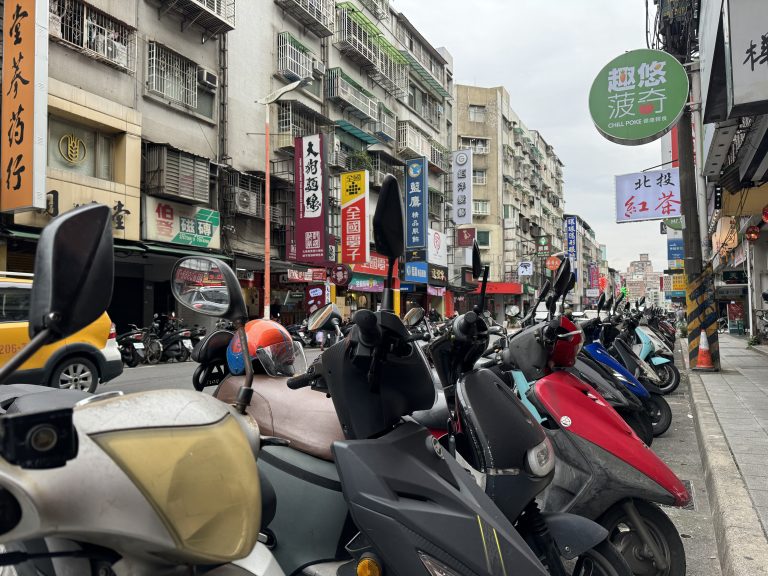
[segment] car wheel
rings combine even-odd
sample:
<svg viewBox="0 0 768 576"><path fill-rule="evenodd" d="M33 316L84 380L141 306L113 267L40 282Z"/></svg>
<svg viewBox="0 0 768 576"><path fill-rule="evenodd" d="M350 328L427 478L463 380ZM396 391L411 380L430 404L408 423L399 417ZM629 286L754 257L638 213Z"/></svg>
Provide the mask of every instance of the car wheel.
<svg viewBox="0 0 768 576"><path fill-rule="evenodd" d="M50 385L52 387L64 389L74 389L86 391L90 393L95 392L98 384L99 376L98 372L94 364L86 358L82 357L74 357L66 360L59 364L54 371L51 378Z"/></svg>

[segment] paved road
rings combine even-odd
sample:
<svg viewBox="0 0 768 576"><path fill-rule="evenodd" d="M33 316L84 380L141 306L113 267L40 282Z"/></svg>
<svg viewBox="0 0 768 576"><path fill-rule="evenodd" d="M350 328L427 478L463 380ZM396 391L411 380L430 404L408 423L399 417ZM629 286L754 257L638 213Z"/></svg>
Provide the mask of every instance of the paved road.
<svg viewBox="0 0 768 576"><path fill-rule="evenodd" d="M682 510L668 507L664 509L675 523L684 540L688 567L687 574L693 576L720 576L721 574L709 503L692 415L688 378L683 368L683 380L677 392L666 397L673 410L673 424L665 435L654 440L653 449L684 481L689 481L693 487L694 509ZM128 392L143 390L167 388L178 388L191 389L191 378L197 364L191 361L184 363L175 363L127 368L120 377L104 386L103 390L118 389ZM308 363L320 353L317 348L306 350ZM682 359L677 355L678 363Z"/></svg>
<svg viewBox="0 0 768 576"><path fill-rule="evenodd" d="M100 391L121 390L126 393L147 390L170 388L192 389L192 376L197 366L195 362L189 361L184 363L169 363L152 366L142 365L132 368L125 367L122 375L99 388ZM305 351L309 363L319 354L319 348L311 348Z"/></svg>

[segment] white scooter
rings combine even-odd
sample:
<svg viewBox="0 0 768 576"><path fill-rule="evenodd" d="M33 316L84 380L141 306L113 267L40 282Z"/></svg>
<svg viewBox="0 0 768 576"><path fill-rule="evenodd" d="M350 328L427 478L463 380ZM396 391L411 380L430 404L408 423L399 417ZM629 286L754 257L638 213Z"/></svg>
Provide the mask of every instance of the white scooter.
<svg viewBox="0 0 768 576"><path fill-rule="evenodd" d="M37 393L21 394L0 419L0 566L15 574L104 575L171 575L182 574L284 576L271 553L259 540L262 497L255 455L260 441L258 429L229 406L195 391L163 390L127 395L117 392L87 397L73 407L70 392L37 387ZM5 383L22 363L44 345L66 338L100 317L110 301L114 267L110 212L107 206L90 204L70 211L52 220L41 234L37 250L29 320L31 342L0 370L0 383Z"/></svg>

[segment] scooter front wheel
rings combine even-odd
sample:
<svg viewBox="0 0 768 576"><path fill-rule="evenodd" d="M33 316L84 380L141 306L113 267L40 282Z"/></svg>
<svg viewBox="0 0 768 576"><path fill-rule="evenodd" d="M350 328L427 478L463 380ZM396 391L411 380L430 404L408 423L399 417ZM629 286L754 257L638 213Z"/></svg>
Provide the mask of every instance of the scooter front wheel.
<svg viewBox="0 0 768 576"><path fill-rule="evenodd" d="M650 417L653 430L653 436L657 437L665 433L671 425L672 419L672 412L669 405L663 396L659 394L651 393L649 398L645 400L647 412Z"/></svg>
<svg viewBox="0 0 768 576"><path fill-rule="evenodd" d="M680 378L681 378L679 370L672 362L660 365L658 365L653 367L656 373L662 381L659 387L663 394L669 394L677 389L680 383Z"/></svg>
<svg viewBox="0 0 768 576"><path fill-rule="evenodd" d="M620 552L610 542L606 540L579 556L571 576L632 576L632 570Z"/></svg>
<svg viewBox="0 0 768 576"><path fill-rule="evenodd" d="M682 540L674 524L660 508L651 502L633 499L632 503L643 522L649 536L663 557L661 563L655 559L651 547L646 544L621 503L616 503L597 521L609 531L609 539L625 559L633 574L653 576L686 576L686 558Z"/></svg>

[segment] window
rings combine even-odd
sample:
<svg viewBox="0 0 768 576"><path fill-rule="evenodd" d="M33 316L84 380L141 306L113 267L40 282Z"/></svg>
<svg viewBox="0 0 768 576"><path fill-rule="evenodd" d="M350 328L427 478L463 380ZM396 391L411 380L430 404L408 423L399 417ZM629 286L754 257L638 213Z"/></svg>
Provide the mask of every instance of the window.
<svg viewBox="0 0 768 576"><path fill-rule="evenodd" d="M486 122L486 110L485 106L469 105L468 111L469 113L469 122Z"/></svg>
<svg viewBox="0 0 768 576"><path fill-rule="evenodd" d="M109 180L113 180L113 161L114 137L109 134L105 134L91 128L67 122L54 117L50 117L48 127L48 167L66 170L88 176Z"/></svg>
<svg viewBox="0 0 768 576"><path fill-rule="evenodd" d="M503 218L507 219L508 218L516 218L514 206L511 204L504 204L503 207Z"/></svg>
<svg viewBox="0 0 768 576"><path fill-rule="evenodd" d="M489 154L489 139L485 138L461 138L459 147L465 149L470 149L476 154Z"/></svg>
<svg viewBox="0 0 768 576"><path fill-rule="evenodd" d="M30 304L31 284L27 285L8 283L2 283L0 286L0 322L23 322L28 321Z"/></svg>
<svg viewBox="0 0 768 576"><path fill-rule="evenodd" d="M148 77L147 86L149 90L170 100L192 108L197 108L197 64L160 44L153 42L148 43Z"/></svg>
<svg viewBox="0 0 768 576"><path fill-rule="evenodd" d="M473 203L473 213L479 215L490 215L490 205L489 201L485 200L474 200Z"/></svg>
<svg viewBox="0 0 768 576"><path fill-rule="evenodd" d="M473 184L484 185L487 183L487 171L483 169L481 170L473 170L472 179Z"/></svg>
<svg viewBox="0 0 768 576"><path fill-rule="evenodd" d="M49 0L49 35L59 42L73 48L79 49L87 55L106 63L131 72L135 70L135 45L136 33L133 29L77 0Z"/></svg>
<svg viewBox="0 0 768 576"><path fill-rule="evenodd" d="M491 232L489 231L477 230L477 238L478 246L483 247L490 247L490 240Z"/></svg>

